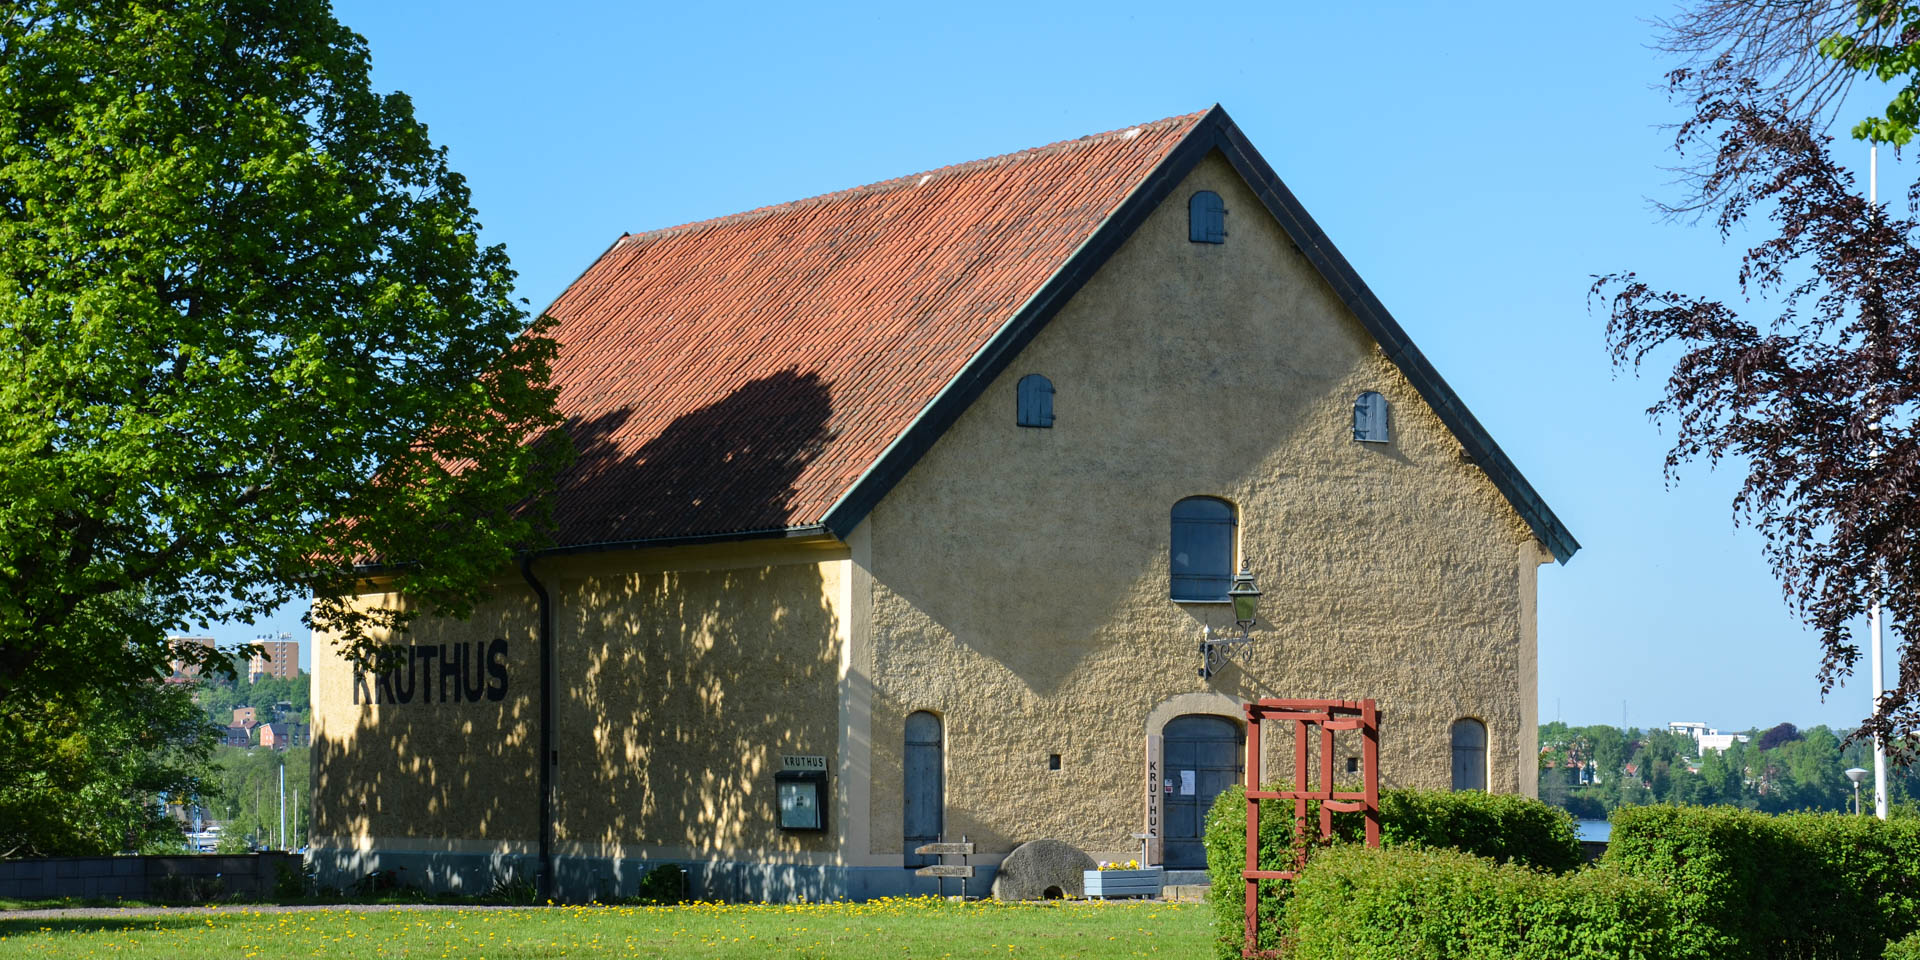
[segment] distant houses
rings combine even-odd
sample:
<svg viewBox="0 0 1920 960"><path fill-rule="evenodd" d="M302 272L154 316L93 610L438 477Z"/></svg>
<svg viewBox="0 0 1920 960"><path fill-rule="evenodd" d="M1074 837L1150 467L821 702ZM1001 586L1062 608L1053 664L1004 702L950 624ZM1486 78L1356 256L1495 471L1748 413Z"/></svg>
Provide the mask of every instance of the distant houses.
<svg viewBox="0 0 1920 960"><path fill-rule="evenodd" d="M309 725L295 722L277 722L264 725L260 728L260 746L278 750L285 750L292 746L305 746L309 741Z"/></svg>
<svg viewBox="0 0 1920 960"><path fill-rule="evenodd" d="M1745 734L1723 734L1702 722L1690 721L1674 721L1667 725L1669 732L1690 737L1695 741L1698 755L1708 750L1724 751L1730 749L1733 743L1745 743L1750 741L1750 736Z"/></svg>
<svg viewBox="0 0 1920 960"><path fill-rule="evenodd" d="M279 701L270 708L273 721L262 723L260 707L248 706L236 708L232 711L232 720L222 737L222 745L246 748L255 745L255 731L258 730L258 746L282 751L292 746L306 746L310 740L310 725L287 719L294 714L292 701Z"/></svg>

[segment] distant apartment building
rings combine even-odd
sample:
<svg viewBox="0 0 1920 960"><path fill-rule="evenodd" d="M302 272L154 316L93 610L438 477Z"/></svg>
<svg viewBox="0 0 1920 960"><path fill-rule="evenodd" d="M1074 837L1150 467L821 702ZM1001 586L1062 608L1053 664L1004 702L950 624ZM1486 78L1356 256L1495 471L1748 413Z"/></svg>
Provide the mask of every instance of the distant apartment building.
<svg viewBox="0 0 1920 960"><path fill-rule="evenodd" d="M243 748L251 746L250 727L238 726L228 726L223 732L221 741L222 745Z"/></svg>
<svg viewBox="0 0 1920 960"><path fill-rule="evenodd" d="M232 719L231 726L250 731L259 724L257 709L251 706L247 706L234 709Z"/></svg>
<svg viewBox="0 0 1920 960"><path fill-rule="evenodd" d="M169 661L170 675L169 680L183 680L196 679L202 670L200 664L174 659ZM213 637L168 636L167 640L170 647L185 644L197 644L213 650L218 645Z"/></svg>
<svg viewBox="0 0 1920 960"><path fill-rule="evenodd" d="M289 634L281 633L278 639L262 638L253 641L263 648L262 653L250 658L248 668L249 682L257 682L261 676L271 676L282 679L294 679L298 674L299 652L299 642L288 638Z"/></svg>
<svg viewBox="0 0 1920 960"><path fill-rule="evenodd" d="M1708 750L1726 751L1736 742L1743 743L1750 741L1750 736L1743 734L1723 734L1701 722L1685 721L1675 721L1667 724L1669 732L1688 736L1696 742L1697 749L1701 754Z"/></svg>
<svg viewBox="0 0 1920 960"><path fill-rule="evenodd" d="M260 746L283 751L289 747L305 745L309 740L309 729L307 724L289 722L267 724L260 726Z"/></svg>
<svg viewBox="0 0 1920 960"><path fill-rule="evenodd" d="M1750 741L1750 736L1743 734L1721 734L1716 732L1701 735L1697 742L1702 753L1709 750L1724 751L1730 749L1734 743L1745 743Z"/></svg>

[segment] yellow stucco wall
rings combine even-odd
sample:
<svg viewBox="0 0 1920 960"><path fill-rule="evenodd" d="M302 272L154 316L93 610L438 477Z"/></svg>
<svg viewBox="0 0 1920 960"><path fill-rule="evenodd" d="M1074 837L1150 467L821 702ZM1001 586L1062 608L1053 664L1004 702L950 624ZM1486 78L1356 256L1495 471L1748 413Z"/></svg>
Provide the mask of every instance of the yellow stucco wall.
<svg viewBox="0 0 1920 960"><path fill-rule="evenodd" d="M847 550L833 542L761 542L544 559L537 568L554 600L556 851L559 856L678 858L830 858L834 835L777 830L773 774L783 753L822 756L838 763L840 657L846 628ZM509 638L509 685L501 702L355 704L350 670L324 643L315 649L315 846L360 849L525 853L537 850L538 653L537 610L530 587L516 578L496 584L496 597L465 622L423 618L411 630L411 643L470 643Z"/></svg>
<svg viewBox="0 0 1920 960"><path fill-rule="evenodd" d="M410 691L402 673L383 688L377 677L364 677L365 686L357 691L353 668L337 656L328 637L316 634L312 662L313 836L315 849L395 849L522 854L537 849L534 759L538 749L538 637L534 602L523 585L505 585L466 622L423 619L403 642L417 649L432 648L433 661L416 658ZM470 672L476 646L490 646L498 639L506 642L504 690L499 700L489 698L487 688L500 685L496 676ZM450 652L464 643L468 673L464 681L440 675L442 644ZM366 602L397 603L391 596L371 595ZM478 686L480 696L469 700L465 691Z"/></svg>
<svg viewBox="0 0 1920 960"><path fill-rule="evenodd" d="M848 570L844 547L834 544L797 547L738 546L721 565L675 570L686 558L668 552L581 558L554 568L561 587L556 636L559 695L555 729L560 732L556 837L560 852L594 856L816 859L835 848L832 817L826 834L778 830L774 779L783 755L822 756L837 767L839 658L846 618L840 610Z"/></svg>
<svg viewBox="0 0 1920 960"><path fill-rule="evenodd" d="M1212 692L1214 705L1263 696L1377 698L1384 713L1382 771L1385 786L1447 787L1451 722L1479 717L1489 727L1491 788L1532 793L1535 710L1533 595L1536 565L1549 559L1507 502L1289 241L1226 161L1215 153L1189 177L870 514L854 552L872 631L853 669L871 684L871 854L901 852L901 725L913 709L942 714L947 734L946 830L998 851L1037 837L1057 837L1095 851L1128 851L1143 819L1142 759L1149 714L1175 697ZM1177 499L1213 494L1237 504L1242 548L1265 591L1254 659L1204 681L1196 675L1202 621L1230 625L1225 609L1168 601L1169 510ZM1187 237L1187 197L1200 188L1220 193L1230 212L1225 245L1192 244ZM1361 391L1378 390L1392 402L1393 442L1381 446L1351 440L1352 402ZM1015 426L1015 383L1029 372L1047 375L1056 389L1051 430Z"/></svg>

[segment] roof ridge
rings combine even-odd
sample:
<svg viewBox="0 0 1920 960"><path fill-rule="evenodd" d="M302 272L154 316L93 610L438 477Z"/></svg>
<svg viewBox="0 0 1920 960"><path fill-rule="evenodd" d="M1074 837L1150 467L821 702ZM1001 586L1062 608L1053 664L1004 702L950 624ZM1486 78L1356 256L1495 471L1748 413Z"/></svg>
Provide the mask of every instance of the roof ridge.
<svg viewBox="0 0 1920 960"><path fill-rule="evenodd" d="M1136 136L1148 130L1157 130L1182 123L1198 122L1211 108L1029 148L917 172L870 183L721 216L643 232L623 234L612 246L618 248L713 227L733 224L896 188L912 180L917 185L933 178L961 172L987 168L1065 151L1069 149Z"/></svg>

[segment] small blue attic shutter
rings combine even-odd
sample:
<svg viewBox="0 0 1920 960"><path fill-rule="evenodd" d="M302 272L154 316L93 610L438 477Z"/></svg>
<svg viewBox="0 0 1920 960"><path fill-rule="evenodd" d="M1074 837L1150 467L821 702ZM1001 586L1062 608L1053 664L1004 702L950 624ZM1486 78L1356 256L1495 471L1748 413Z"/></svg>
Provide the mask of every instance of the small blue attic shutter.
<svg viewBox="0 0 1920 960"><path fill-rule="evenodd" d="M1017 382L1017 425L1024 427L1050 428L1053 424L1053 386L1048 378L1039 374L1029 374Z"/></svg>
<svg viewBox="0 0 1920 960"><path fill-rule="evenodd" d="M1388 403L1382 395L1376 392L1369 391L1358 395L1354 405L1353 436L1355 441L1384 443L1389 442Z"/></svg>
<svg viewBox="0 0 1920 960"><path fill-rule="evenodd" d="M1190 241L1196 243L1222 244L1226 235L1223 221L1226 213L1222 199L1216 193L1209 191L1199 191L1190 198Z"/></svg>

